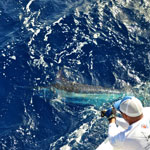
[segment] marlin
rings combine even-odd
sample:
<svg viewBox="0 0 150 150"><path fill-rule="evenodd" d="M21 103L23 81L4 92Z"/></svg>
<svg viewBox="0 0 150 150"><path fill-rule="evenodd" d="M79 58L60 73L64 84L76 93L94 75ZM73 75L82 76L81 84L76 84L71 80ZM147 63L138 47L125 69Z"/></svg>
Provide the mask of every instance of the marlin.
<svg viewBox="0 0 150 150"><path fill-rule="evenodd" d="M45 93L53 92L56 95L63 101L69 103L85 104L97 106L98 107L102 105L102 103L106 102L106 101L110 102L120 98L126 95L133 95L133 94L129 88L128 89L121 89L109 88L105 88L101 86L97 86L91 85L68 81L61 73L58 73L56 78L55 83L50 84L49 87L39 89L41 90Z"/></svg>

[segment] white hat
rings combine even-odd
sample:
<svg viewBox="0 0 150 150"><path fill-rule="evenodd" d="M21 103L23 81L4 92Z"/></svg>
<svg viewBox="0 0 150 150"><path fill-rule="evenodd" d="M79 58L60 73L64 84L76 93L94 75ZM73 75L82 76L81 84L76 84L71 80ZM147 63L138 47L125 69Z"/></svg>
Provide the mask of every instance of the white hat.
<svg viewBox="0 0 150 150"><path fill-rule="evenodd" d="M121 100L116 103L120 103L119 108L120 111L128 116L132 117L136 117L141 115L143 112L143 108L142 104L140 100L133 96L126 96Z"/></svg>

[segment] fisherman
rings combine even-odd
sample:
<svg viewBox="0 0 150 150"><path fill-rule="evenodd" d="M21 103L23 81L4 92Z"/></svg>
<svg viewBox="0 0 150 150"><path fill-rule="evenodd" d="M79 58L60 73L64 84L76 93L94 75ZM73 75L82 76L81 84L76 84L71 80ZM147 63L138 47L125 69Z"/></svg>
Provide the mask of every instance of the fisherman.
<svg viewBox="0 0 150 150"><path fill-rule="evenodd" d="M113 107L109 109L105 112L105 116L107 117L109 121L109 125L108 134L109 140L114 149L115 150L150 150L150 107L143 107L141 101L135 97L131 96L126 96L121 100L120 100L115 103L114 103ZM116 110L120 112L122 116L122 118L116 117ZM104 115L104 112L101 113Z"/></svg>

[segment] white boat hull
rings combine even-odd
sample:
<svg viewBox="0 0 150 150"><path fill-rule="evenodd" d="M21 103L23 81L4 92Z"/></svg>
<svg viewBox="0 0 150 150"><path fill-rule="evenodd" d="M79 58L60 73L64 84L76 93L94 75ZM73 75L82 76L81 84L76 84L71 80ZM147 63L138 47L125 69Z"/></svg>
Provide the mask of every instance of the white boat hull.
<svg viewBox="0 0 150 150"><path fill-rule="evenodd" d="M104 142L101 144L100 144L96 150L114 150L109 141L107 137Z"/></svg>

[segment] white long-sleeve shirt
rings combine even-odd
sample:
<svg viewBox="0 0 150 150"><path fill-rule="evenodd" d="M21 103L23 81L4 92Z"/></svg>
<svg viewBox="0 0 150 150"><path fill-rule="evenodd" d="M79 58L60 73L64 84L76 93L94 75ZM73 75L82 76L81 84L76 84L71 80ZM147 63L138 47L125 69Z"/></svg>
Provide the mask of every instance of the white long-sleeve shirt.
<svg viewBox="0 0 150 150"><path fill-rule="evenodd" d="M108 134L109 136L109 140L114 149L115 150L150 150L150 107L145 107L143 111L143 118L140 120L136 122L131 125L128 124L124 119L120 118L116 118L116 123L110 123L109 126ZM122 127L122 129L117 126L118 125Z"/></svg>

